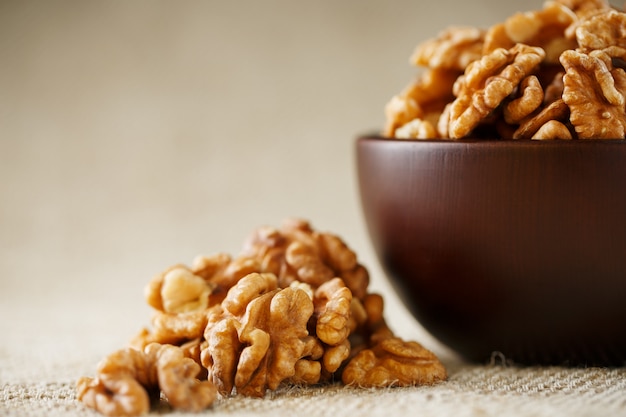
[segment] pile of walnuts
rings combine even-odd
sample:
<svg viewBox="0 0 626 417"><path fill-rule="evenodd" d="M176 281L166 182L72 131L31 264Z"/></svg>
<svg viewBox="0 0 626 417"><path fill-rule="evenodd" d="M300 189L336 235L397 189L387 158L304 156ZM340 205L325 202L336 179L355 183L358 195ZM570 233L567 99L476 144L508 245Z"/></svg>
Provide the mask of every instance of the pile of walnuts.
<svg viewBox="0 0 626 417"><path fill-rule="evenodd" d="M624 139L626 134L626 14L614 8L605 0L554 0L545 2L542 10L515 14L486 30L470 27L449 27L435 38L418 45L409 62L423 69L415 81L390 100L385 109L386 123L383 136L404 139L460 139L470 137L474 139Z"/></svg>
<svg viewBox="0 0 626 417"><path fill-rule="evenodd" d="M131 342L130 346L105 358L100 364L95 378L83 377L77 382L78 400L108 416L140 415L149 411L151 402L163 397L175 408L186 411L200 411L211 405L218 396L227 397L235 394L260 397L284 384L310 385L341 380L346 385L377 387L433 384L446 378L446 370L436 356L416 342L407 342L393 335L383 317L383 298L368 291L369 275L352 250L336 235L313 230L307 221L288 218L279 228L262 227L254 231L245 242L242 252L236 258L224 253L197 257L190 266L174 265L154 277L146 287L146 300L155 310L151 327L142 330Z"/></svg>

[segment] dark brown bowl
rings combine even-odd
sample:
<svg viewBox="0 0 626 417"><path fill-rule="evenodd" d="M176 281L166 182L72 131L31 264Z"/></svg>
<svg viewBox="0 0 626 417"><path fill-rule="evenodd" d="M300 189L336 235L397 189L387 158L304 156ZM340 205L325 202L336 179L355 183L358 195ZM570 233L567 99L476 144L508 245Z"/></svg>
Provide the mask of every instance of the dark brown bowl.
<svg viewBox="0 0 626 417"><path fill-rule="evenodd" d="M419 322L438 339L470 361L486 362L496 353L520 364L592 365L622 365L626 363L626 140L528 141L417 141L391 140L373 136L358 138L356 145L356 158L362 206L371 241L383 267L403 300Z"/></svg>

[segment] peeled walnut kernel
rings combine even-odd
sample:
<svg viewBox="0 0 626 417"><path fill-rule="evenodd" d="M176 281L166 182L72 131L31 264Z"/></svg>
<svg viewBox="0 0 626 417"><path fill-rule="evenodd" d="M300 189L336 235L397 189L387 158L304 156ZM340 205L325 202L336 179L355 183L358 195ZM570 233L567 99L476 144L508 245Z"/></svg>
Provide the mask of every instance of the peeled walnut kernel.
<svg viewBox="0 0 626 417"><path fill-rule="evenodd" d="M562 99L558 99L542 109L539 113L530 118L526 118L513 135L513 139L528 139L535 135L538 130L547 123L552 120L565 120L569 115L569 109L566 103Z"/></svg>
<svg viewBox="0 0 626 417"><path fill-rule="evenodd" d="M505 121L510 124L517 124L534 112L540 107L544 100L544 95L543 90L536 76L531 75L523 79L519 86L520 96L507 104L503 109L503 113Z"/></svg>
<svg viewBox="0 0 626 417"><path fill-rule="evenodd" d="M566 37L566 29L577 20L575 13L570 9L560 3L547 1L542 9L534 11L516 13L508 18L502 23L493 26L488 32L483 53L488 54L498 48L509 49L519 43L530 46L541 47L545 53L545 62L550 63L558 63L559 56L563 51L577 47L575 41Z"/></svg>
<svg viewBox="0 0 626 417"><path fill-rule="evenodd" d="M545 52L540 48L518 44L509 50L497 49L469 65L465 73L459 80L455 86L455 93L457 97L450 105L449 112L448 135L454 139L463 138L470 134L474 128L510 95L521 81L535 70L544 58Z"/></svg>
<svg viewBox="0 0 626 417"><path fill-rule="evenodd" d="M433 139L437 138L437 131L435 127L428 121L417 118L403 125L395 130L394 135L396 138L403 139Z"/></svg>
<svg viewBox="0 0 626 417"><path fill-rule="evenodd" d="M258 396L265 395L265 388L276 389L284 380L295 376L295 364L302 358L306 346L307 328L307 323L313 312L312 300L300 289L287 288L278 291L274 294L270 293L253 300L246 315L242 321L242 327L240 331L240 341L249 345L243 350L239 361L237 374L235 378L235 385L238 391L245 395Z"/></svg>
<svg viewBox="0 0 626 417"><path fill-rule="evenodd" d="M249 396L263 396L266 389L276 389L280 383L296 375L295 364L305 356L308 343L308 336L307 324L313 312L313 302L306 292L298 288L279 289L274 286L276 278L271 279L272 274L251 274L243 279L231 290L222 304L228 314L213 326L206 329L205 337L208 342L207 350L203 354L203 362L222 393L229 394L233 387L241 394Z"/></svg>
<svg viewBox="0 0 626 417"><path fill-rule="evenodd" d="M445 368L435 355L416 342L406 342L398 338L393 337L381 340L373 348L360 351L348 364L342 375L342 381L347 385L354 385L364 387L377 387L423 385L430 385L443 380L447 377Z"/></svg>
<svg viewBox="0 0 626 417"><path fill-rule="evenodd" d="M169 313L157 312L153 315L152 322L152 329L143 329L131 342L131 346L141 350L150 343L170 344L177 345L202 337L204 329L207 324L207 315L205 311L199 311L188 313Z"/></svg>
<svg viewBox="0 0 626 417"><path fill-rule="evenodd" d="M442 111L446 104L453 99L452 89L455 81L462 72L458 70L431 68L422 73L398 95L393 97L385 108L386 124L384 131L385 136L393 137L397 129L398 129L415 119L421 119L434 124L435 120Z"/></svg>
<svg viewBox="0 0 626 417"><path fill-rule="evenodd" d="M369 273L359 264L353 251L336 235L313 230L308 222L298 219L286 219L280 228L264 227L255 230L244 243L244 249L242 255L257 260L260 267L258 272L266 272L275 274L278 279L278 286L282 288L288 287L292 282L305 282L315 288L335 277L342 278L354 296L361 296L365 294L369 281Z"/></svg>
<svg viewBox="0 0 626 417"><path fill-rule="evenodd" d="M567 140L573 139L571 133L567 127L562 123L558 121L554 120L550 120L541 127L539 129L531 138L535 140L558 139Z"/></svg>
<svg viewBox="0 0 626 417"><path fill-rule="evenodd" d="M626 131L626 116L624 106L625 102L626 84L624 72L621 68L611 68L610 58L599 54L587 54L575 51L565 51L560 58L565 70L563 100L571 111L570 119L580 139L598 138L603 139L624 139Z"/></svg>
<svg viewBox="0 0 626 417"><path fill-rule="evenodd" d="M210 285L202 278L192 273L189 269L183 267L179 267L171 270L165 274L161 288L161 295L163 310L168 313L182 313L203 310L208 307L209 299L212 289Z"/></svg>
<svg viewBox="0 0 626 417"><path fill-rule="evenodd" d="M315 291L314 299L316 322L316 336L323 342L332 346L337 345L346 340L350 332L348 325L351 315L352 295L341 279L336 278L325 283Z"/></svg>
<svg viewBox="0 0 626 417"><path fill-rule="evenodd" d="M217 390L209 381L201 381L195 378L200 372L200 366L190 358L186 358L180 348L169 345L155 344L147 345L144 351L129 349L120 350L108 356L99 364L97 378L81 378L77 383L78 399L89 407L109 416L135 416L146 414L150 408L150 397L158 397L159 390L163 393L172 407L185 411L200 411L211 405L215 401Z"/></svg>
<svg viewBox="0 0 626 417"><path fill-rule="evenodd" d="M473 27L452 26L442 32L435 38L424 42L417 47L410 58L410 62L417 66L423 66L431 68L437 68L452 69L462 71L473 61L481 57L485 32L481 29Z"/></svg>
<svg viewBox="0 0 626 417"><path fill-rule="evenodd" d="M398 128L421 116L423 112L414 98L400 95L396 95L388 102L385 108L385 114L387 122L384 132L385 136L393 137Z"/></svg>
<svg viewBox="0 0 626 417"><path fill-rule="evenodd" d="M581 49L586 51L595 50L601 50L613 46L626 47L626 14L613 9L608 9L600 13L596 14L587 19L583 20L578 26L575 33L578 44Z"/></svg>

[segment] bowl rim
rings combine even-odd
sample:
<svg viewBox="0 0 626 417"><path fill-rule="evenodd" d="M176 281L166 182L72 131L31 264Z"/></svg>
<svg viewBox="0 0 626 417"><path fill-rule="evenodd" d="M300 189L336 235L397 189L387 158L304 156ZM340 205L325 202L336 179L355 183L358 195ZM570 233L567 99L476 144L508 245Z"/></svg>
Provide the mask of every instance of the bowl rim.
<svg viewBox="0 0 626 417"><path fill-rule="evenodd" d="M515 144L515 146L551 146L555 145L560 146L601 146L601 144L613 146L614 145L626 145L626 138L622 139L584 139L562 140L555 139L551 140L513 139L487 139L473 138L469 137L455 140L451 139L404 139L391 137L387 137L379 133L374 132L357 135L357 142L365 141L374 142L403 143L408 145L411 144L445 144L461 144L465 145L470 144L472 145L479 144L487 146L505 146Z"/></svg>

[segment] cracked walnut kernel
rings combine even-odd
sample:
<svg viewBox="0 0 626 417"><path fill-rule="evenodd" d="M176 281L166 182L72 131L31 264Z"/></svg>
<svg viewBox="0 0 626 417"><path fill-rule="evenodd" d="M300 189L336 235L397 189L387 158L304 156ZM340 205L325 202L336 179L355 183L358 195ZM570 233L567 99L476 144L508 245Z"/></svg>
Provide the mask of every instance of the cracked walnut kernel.
<svg viewBox="0 0 626 417"><path fill-rule="evenodd" d="M298 288L291 287L280 289L275 287L276 279L272 274L260 274L254 273L247 276L231 289L223 303L226 316L211 327L207 327L205 334L208 345L202 356L203 363L222 394L228 395L234 387L237 392L247 396L263 396L267 388L276 389L283 381L296 376L296 363L305 356L308 337L307 324L313 312L313 302L306 292Z"/></svg>
<svg viewBox="0 0 626 417"><path fill-rule="evenodd" d="M199 365L192 359L186 357L181 349L175 346L152 343L142 351L130 348L119 350L106 357L98 366L98 376L94 378L80 378L77 383L78 399L87 406L108 416L135 416L145 414L150 410L150 398L158 398L159 391L163 393L172 407L180 410L197 412L210 406L216 398L217 391L212 383L195 379L201 370Z"/></svg>
<svg viewBox="0 0 626 417"><path fill-rule="evenodd" d="M455 86L455 93L457 97L451 104L450 110L448 131L451 138L457 139L465 137L507 97L526 76L530 75L543 60L545 53L541 48L519 44L508 50L499 48L469 65L464 75L460 77Z"/></svg>
<svg viewBox="0 0 626 417"><path fill-rule="evenodd" d="M443 380L447 377L445 368L436 356L417 342L407 342L395 337L384 339L371 348L360 351L349 363L343 373L342 380L347 385L354 385L364 387L402 386L417 385L430 385Z"/></svg>
<svg viewBox="0 0 626 417"><path fill-rule="evenodd" d="M567 51L561 55L561 61L565 69L563 99L571 111L570 119L579 138L584 139L596 138L607 139L621 139L625 137L626 131L626 115L624 107L626 88L626 74L622 68L612 68L610 57L595 53L586 54L575 51Z"/></svg>

